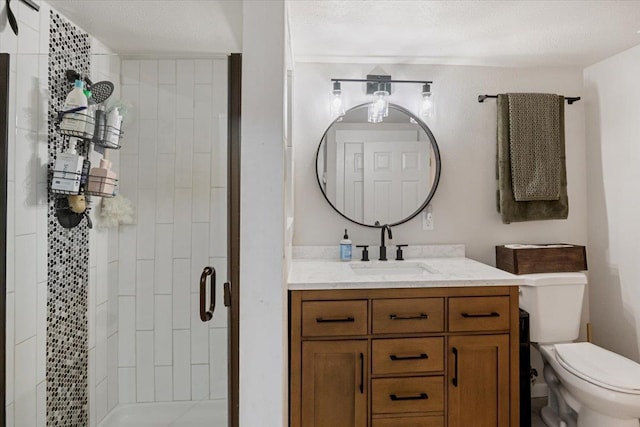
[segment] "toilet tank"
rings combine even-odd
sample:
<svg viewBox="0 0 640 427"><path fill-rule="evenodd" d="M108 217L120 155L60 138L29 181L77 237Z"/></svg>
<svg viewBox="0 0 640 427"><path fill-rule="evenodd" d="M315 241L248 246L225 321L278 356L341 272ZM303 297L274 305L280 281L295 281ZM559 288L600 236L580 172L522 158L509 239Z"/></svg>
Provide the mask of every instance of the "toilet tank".
<svg viewBox="0 0 640 427"><path fill-rule="evenodd" d="M525 284L520 286L520 295L519 306L530 314L530 342L549 343L569 342L575 340L579 334L584 292L587 279L585 273L546 273L538 274L522 275L518 277L525 279Z"/></svg>

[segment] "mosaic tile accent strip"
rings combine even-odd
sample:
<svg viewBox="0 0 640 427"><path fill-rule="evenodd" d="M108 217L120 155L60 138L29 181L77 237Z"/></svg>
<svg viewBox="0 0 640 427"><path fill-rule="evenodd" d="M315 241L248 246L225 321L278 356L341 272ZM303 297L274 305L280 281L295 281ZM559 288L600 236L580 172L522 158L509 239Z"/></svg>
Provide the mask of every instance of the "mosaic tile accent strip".
<svg viewBox="0 0 640 427"><path fill-rule="evenodd" d="M55 201L57 196L49 192L48 201L48 277L46 385L47 427L75 427L88 425L88 321L87 317L89 266L89 235L86 220L72 230L64 229L55 218ZM48 137L49 171L53 170L56 154L66 147L68 140L56 132L56 112L61 110L67 94L73 86L65 78L65 71L69 69L88 74L90 69L90 36L51 10L50 23L48 76L49 99Z"/></svg>

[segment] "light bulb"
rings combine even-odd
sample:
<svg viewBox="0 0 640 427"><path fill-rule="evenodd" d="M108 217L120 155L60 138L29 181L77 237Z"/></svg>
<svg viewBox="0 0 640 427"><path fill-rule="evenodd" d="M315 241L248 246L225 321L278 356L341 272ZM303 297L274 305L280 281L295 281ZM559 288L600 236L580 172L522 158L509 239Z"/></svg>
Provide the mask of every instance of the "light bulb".
<svg viewBox="0 0 640 427"><path fill-rule="evenodd" d="M430 84L424 84L423 89L420 100L419 109L419 115L424 118L428 118L433 116L434 109L434 105L433 94L431 91Z"/></svg>
<svg viewBox="0 0 640 427"><path fill-rule="evenodd" d="M377 123L382 122L383 118L388 116L388 105L389 107L388 99L389 93L386 91L380 90L373 93L374 100L369 104L368 111L368 121L371 123Z"/></svg>
<svg viewBox="0 0 640 427"><path fill-rule="evenodd" d="M345 113L344 103L343 103L340 85L340 82L334 82L333 89L331 93L330 106L330 113L332 118L336 118L344 115Z"/></svg>

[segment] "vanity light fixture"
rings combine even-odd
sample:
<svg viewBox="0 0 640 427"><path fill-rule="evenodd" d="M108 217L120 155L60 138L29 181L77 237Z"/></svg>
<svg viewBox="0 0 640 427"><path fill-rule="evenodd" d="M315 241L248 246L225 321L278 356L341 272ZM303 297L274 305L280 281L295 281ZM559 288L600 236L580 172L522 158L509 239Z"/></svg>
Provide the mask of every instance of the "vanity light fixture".
<svg viewBox="0 0 640 427"><path fill-rule="evenodd" d="M367 79L341 79L335 78L331 79L333 86L330 109L333 118L344 115L344 105L342 98L341 83L348 82L362 82L366 83L366 93L374 97L368 105L368 122L373 123L378 123L383 121L384 117L388 117L389 103L389 99L392 83L409 83L422 85L421 100L419 111L420 115L424 117L430 117L433 113L433 93L431 90L432 81L400 80L392 80L390 75L367 75Z"/></svg>
<svg viewBox="0 0 640 427"><path fill-rule="evenodd" d="M341 83L338 81L333 81L333 89L331 93L330 110L332 118L342 117L345 113L344 103L342 98Z"/></svg>

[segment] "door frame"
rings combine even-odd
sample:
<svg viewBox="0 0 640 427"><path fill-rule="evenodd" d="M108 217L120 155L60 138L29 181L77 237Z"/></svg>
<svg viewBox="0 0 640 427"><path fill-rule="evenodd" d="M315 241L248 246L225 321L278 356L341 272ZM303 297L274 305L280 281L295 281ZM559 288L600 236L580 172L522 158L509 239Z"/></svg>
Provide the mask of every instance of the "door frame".
<svg viewBox="0 0 640 427"><path fill-rule="evenodd" d="M9 92L10 60L10 55L6 53L0 53L0 242L3 242L0 259L0 342L2 342L0 353L0 380L3 384L0 388L0 420L2 420L2 426L6 424L6 354L6 287L7 283L6 271L7 249L7 209L8 153Z"/></svg>
<svg viewBox="0 0 640 427"><path fill-rule="evenodd" d="M240 145L241 133L241 104L242 54L234 53L229 56L228 65L228 147L227 192L228 202L227 206L228 214L228 272L227 277L229 281L230 296L228 315L229 326L228 334L228 409L229 427L239 427L239 337L240 279L240 183L241 149Z"/></svg>

